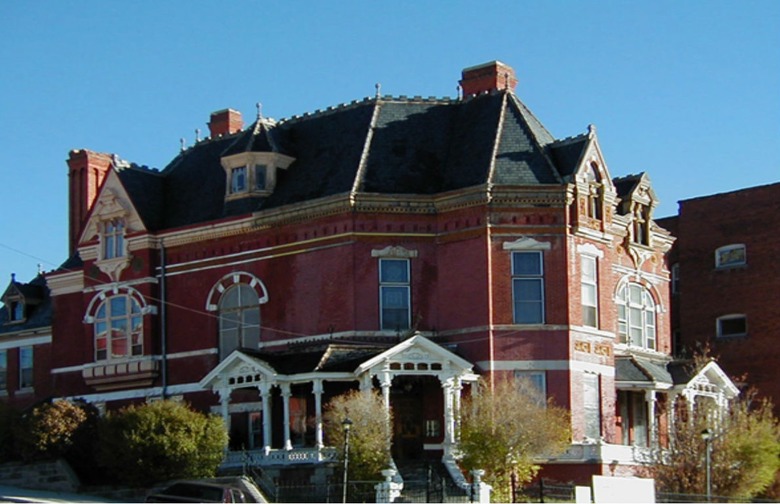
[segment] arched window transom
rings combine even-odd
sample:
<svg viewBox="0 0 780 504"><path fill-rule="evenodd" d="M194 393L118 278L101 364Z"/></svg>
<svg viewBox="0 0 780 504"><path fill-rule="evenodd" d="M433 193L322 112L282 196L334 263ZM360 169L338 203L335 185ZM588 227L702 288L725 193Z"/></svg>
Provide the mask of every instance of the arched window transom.
<svg viewBox="0 0 780 504"><path fill-rule="evenodd" d="M656 305L649 291L642 285L638 283L626 283L619 289L616 302L618 309L618 326L619 342L634 346L652 350L656 350Z"/></svg>
<svg viewBox="0 0 780 504"><path fill-rule="evenodd" d="M257 349L260 341L260 299L257 292L248 284L239 283L228 287L221 296L219 302L219 333L220 360L224 358L237 348L246 348Z"/></svg>
<svg viewBox="0 0 780 504"><path fill-rule="evenodd" d="M95 360L99 361L126 358L143 354L143 319L141 306L133 297L123 294L106 297L99 305L94 316L95 354Z"/></svg>

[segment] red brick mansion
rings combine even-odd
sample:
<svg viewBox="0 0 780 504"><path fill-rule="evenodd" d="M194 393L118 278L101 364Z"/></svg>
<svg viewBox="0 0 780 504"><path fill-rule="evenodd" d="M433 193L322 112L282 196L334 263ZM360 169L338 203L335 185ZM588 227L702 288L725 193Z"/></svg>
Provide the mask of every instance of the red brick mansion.
<svg viewBox="0 0 780 504"><path fill-rule="evenodd" d="M0 329L3 400L23 407L43 398L83 398L106 409L163 397L180 398L224 416L230 427L232 449L249 449L261 464L315 464L329 458L322 431L322 411L329 398L351 389L378 389L394 412L394 458L452 460L460 401L480 376L501 375L528 379L543 393L571 411L573 437L570 449L545 467L547 477L585 482L591 474L627 474L640 463L649 448L664 443L674 404L704 396L722 403L737 391L716 364L692 376L671 358L670 274L664 258L675 239L653 220L658 199L646 174L612 177L594 127L573 137L556 139L517 96L514 69L496 61L462 71L462 97L448 99L377 96L277 121L259 115L249 125L231 108L210 115L210 136L185 149L159 171L111 155L75 149L68 158L71 257L60 268L25 284L14 279L4 293Z"/></svg>

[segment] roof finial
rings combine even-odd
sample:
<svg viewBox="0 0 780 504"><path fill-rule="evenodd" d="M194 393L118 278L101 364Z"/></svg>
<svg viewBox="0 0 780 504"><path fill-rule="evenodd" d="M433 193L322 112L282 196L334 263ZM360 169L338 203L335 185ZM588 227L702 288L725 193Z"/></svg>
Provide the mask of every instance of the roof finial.
<svg viewBox="0 0 780 504"><path fill-rule="evenodd" d="M181 137L183 138L180 138L180 150L182 153L185 149L185 138Z"/></svg>
<svg viewBox="0 0 780 504"><path fill-rule="evenodd" d="M596 132L596 126L593 124L589 124L588 127L588 132L591 136L595 134Z"/></svg>
<svg viewBox="0 0 780 504"><path fill-rule="evenodd" d="M14 283L15 281L15 275L16 277L15 273L11 273L11 282Z"/></svg>
<svg viewBox="0 0 780 504"><path fill-rule="evenodd" d="M262 104L261 102L257 102L256 104L257 114L257 119L258 121L262 119Z"/></svg>
<svg viewBox="0 0 780 504"><path fill-rule="evenodd" d="M380 97L381 88L381 84L380 83L376 83L375 85L376 93L375 95L377 99L378 98Z"/></svg>
<svg viewBox="0 0 780 504"><path fill-rule="evenodd" d="M42 263L38 263L37 266L37 274L40 275L43 273L43 268Z"/></svg>
<svg viewBox="0 0 780 504"><path fill-rule="evenodd" d="M200 142L200 130L201 129L197 128L195 130L195 142L198 143Z"/></svg>
<svg viewBox="0 0 780 504"><path fill-rule="evenodd" d="M462 87L459 83L456 88L457 96L458 100L462 100Z"/></svg>

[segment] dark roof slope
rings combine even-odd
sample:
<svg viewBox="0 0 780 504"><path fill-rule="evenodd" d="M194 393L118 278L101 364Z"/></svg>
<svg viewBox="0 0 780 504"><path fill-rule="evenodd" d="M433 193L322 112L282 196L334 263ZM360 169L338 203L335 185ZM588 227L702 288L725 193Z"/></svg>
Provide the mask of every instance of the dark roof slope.
<svg viewBox="0 0 780 504"><path fill-rule="evenodd" d="M146 225L152 230L180 227L350 192L356 187L359 192L393 194L433 194L489 183L515 185L560 184L560 175L571 171L577 145L553 145L555 140L528 109L509 91L494 91L463 100L377 97L277 122L259 119L244 131L203 141L182 152L160 173L133 168L120 170L120 177ZM289 167L277 171L275 188L271 196L240 199L225 203L226 175L220 163L221 157L249 151L282 153L295 159Z"/></svg>
<svg viewBox="0 0 780 504"><path fill-rule="evenodd" d="M367 360L387 350L390 345L338 343L330 343L277 352L266 352L241 349L246 355L262 360L270 365L278 373L288 375L320 371L329 372L352 372L361 364Z"/></svg>
<svg viewBox="0 0 780 504"><path fill-rule="evenodd" d="M550 154L558 169L561 177L568 177L574 174L577 168L585 150L588 145L589 136L588 133L565 139L550 145Z"/></svg>

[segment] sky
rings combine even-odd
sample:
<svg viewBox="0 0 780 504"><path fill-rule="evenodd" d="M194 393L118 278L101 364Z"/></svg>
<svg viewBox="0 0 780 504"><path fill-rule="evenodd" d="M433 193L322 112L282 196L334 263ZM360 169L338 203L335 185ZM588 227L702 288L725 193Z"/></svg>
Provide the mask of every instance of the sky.
<svg viewBox="0 0 780 504"><path fill-rule="evenodd" d="M660 202L656 218L676 214L677 201L780 181L780 3L775 0L494 1L428 0L229 1L55 1L17 2L0 0L0 257L0 286L14 272L18 281L30 281L40 269L49 272L67 259L67 156L75 148L111 153L141 165L162 168L179 152L182 137L191 146L199 128L205 138L210 113L228 107L241 111L247 124L254 120L258 101L265 117L282 119L374 95L377 82L383 95L455 97L462 69L498 59L514 68L520 81L515 92L557 139L582 134L593 123L612 177L647 171Z"/></svg>

